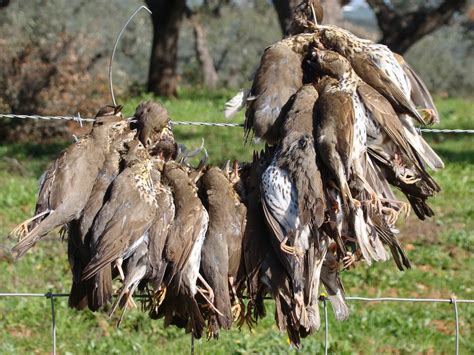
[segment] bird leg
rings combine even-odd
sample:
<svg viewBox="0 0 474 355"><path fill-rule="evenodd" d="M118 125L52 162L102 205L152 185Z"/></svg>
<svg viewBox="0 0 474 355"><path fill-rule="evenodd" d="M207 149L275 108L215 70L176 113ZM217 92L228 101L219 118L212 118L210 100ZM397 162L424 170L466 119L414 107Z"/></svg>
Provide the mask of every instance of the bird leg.
<svg viewBox="0 0 474 355"><path fill-rule="evenodd" d="M28 225L35 220L46 215L47 214L54 212L54 210L50 210L48 209L36 215L29 219L28 219L21 223L21 224L11 231L10 235L12 236L16 236L18 237L18 241L20 241L30 232L28 228Z"/></svg>
<svg viewBox="0 0 474 355"><path fill-rule="evenodd" d="M234 285L234 278L229 276L228 281L229 281L231 297L233 302L233 306L231 308L231 312L233 316L234 321L236 321L241 318L242 313L243 309L243 305L242 303L237 296L237 291Z"/></svg>
<svg viewBox="0 0 474 355"><path fill-rule="evenodd" d="M205 300L213 311L222 316L224 315L215 307L213 303L214 301L214 293L212 289L206 281L202 276L201 274L198 274L198 278L202 283L204 285L205 289L204 289L197 287L197 290ZM207 293L208 297L206 295Z"/></svg>
<svg viewBox="0 0 474 355"><path fill-rule="evenodd" d="M420 113L424 121L429 125L430 125L436 122L435 121L436 114L435 110L429 108L426 108L418 110Z"/></svg>
<svg viewBox="0 0 474 355"><path fill-rule="evenodd" d="M295 256L302 256L303 253L302 252L297 250L298 249L294 247L287 244L286 244L288 240L288 236L285 236L283 240L280 243L280 249L285 253Z"/></svg>
<svg viewBox="0 0 474 355"><path fill-rule="evenodd" d="M121 258L117 258L114 263L117 268L118 272L119 270L119 275L122 282L125 280L124 272L123 271L122 267L123 259Z"/></svg>

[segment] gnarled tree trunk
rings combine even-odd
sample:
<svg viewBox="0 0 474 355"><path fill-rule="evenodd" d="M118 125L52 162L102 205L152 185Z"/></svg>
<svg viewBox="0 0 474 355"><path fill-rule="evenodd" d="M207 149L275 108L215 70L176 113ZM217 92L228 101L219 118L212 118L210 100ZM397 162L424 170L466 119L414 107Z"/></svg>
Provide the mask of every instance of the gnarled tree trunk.
<svg viewBox="0 0 474 355"><path fill-rule="evenodd" d="M216 88L218 81L218 75L215 68L213 59L209 51L207 40L207 35L205 29L201 24L199 20L199 15L193 13L189 18L194 31L196 55L201 67L202 78L204 86L210 89Z"/></svg>
<svg viewBox="0 0 474 355"><path fill-rule="evenodd" d="M462 10L466 4L468 0L445 0L437 8L429 8L422 6L416 11L408 13L399 13L383 0L367 0L367 2L375 12L379 27L383 35L380 42L386 45L393 51L402 54L406 52L411 46L423 37L444 25L449 24L455 13Z"/></svg>
<svg viewBox="0 0 474 355"><path fill-rule="evenodd" d="M170 96L176 96L178 83L177 66L177 57L179 33L186 7L186 0L175 0L171 1L163 0L146 0L146 3L152 12L153 32L153 37L148 80L148 91L157 95Z"/></svg>

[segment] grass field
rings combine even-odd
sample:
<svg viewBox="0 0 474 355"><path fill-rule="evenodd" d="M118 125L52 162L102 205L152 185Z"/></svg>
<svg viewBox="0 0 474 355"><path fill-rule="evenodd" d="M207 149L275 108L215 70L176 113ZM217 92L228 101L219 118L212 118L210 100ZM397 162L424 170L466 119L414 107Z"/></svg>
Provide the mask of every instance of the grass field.
<svg viewBox="0 0 474 355"><path fill-rule="evenodd" d="M401 224L401 239L414 266L412 270L400 273L392 261L369 268L362 266L342 274L347 296L388 296L448 298L454 295L459 298L474 298L474 145L474 137L461 135L426 135L428 139L446 162L446 169L434 175L444 190L431 202L437 216L424 222L417 221L414 215ZM38 176L46 166L66 144L57 143L53 145L17 144L0 146L0 292L69 292L70 281L65 244L53 236L42 242L17 263L9 260L8 249L14 242L5 238L9 230L33 213ZM454 353L454 317L453 306L446 304L369 303L351 302L352 316L347 322L335 322L330 311L330 353L356 353ZM190 349L190 336L173 328L164 329L161 321L152 321L136 310L129 312L120 329L115 329L115 321L100 313L78 312L68 309L66 299L56 300L58 352L63 353L187 353ZM39 298L1 298L0 303L0 353L47 353L51 351L50 300ZM291 351L285 334L280 334L274 324L272 303L268 301L267 316L251 333L247 328L222 334L219 341L195 341L195 353L229 354L248 353L285 353ZM187 126L175 126L175 133L180 142L191 148L199 146L203 137L212 164L220 164L227 159L249 160L254 147L249 144L244 147L242 130L238 128L214 128ZM184 92L179 100L163 100L174 120L199 121L222 121L222 108L229 92L208 93ZM474 106L471 101L462 99L446 99L437 101L442 117L441 128L474 128ZM474 305L459 305L461 333L460 347L461 353L474 354ZM303 353L321 353L325 332L321 332L303 341ZM135 98L125 104L126 113L130 115L141 98ZM231 122L242 122L244 116L240 115Z"/></svg>

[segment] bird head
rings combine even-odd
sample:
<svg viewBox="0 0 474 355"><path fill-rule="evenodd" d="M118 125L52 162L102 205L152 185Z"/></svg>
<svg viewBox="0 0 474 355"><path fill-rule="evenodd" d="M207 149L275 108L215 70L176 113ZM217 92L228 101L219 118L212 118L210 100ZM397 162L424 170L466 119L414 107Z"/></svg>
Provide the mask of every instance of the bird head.
<svg viewBox="0 0 474 355"><path fill-rule="evenodd" d="M321 72L337 79L342 79L346 73L351 70L351 66L347 59L335 52L326 50L314 50L313 53L312 58Z"/></svg>
<svg viewBox="0 0 474 355"><path fill-rule="evenodd" d="M124 158L124 159L126 166L130 166L135 164L135 163L144 161L144 160L149 158L149 157L148 153L141 142L135 139L131 141L126 143L125 145L127 149L127 152Z"/></svg>
<svg viewBox="0 0 474 355"><path fill-rule="evenodd" d="M319 38L324 47L338 52L343 52L347 45L347 39L345 33L342 29L336 29L329 27L321 31Z"/></svg>
<svg viewBox="0 0 474 355"><path fill-rule="evenodd" d="M319 0L304 0L296 6L294 11L293 20L290 26L289 33L293 35L304 32L314 31L318 24L322 22L324 13L323 12L323 8Z"/></svg>
<svg viewBox="0 0 474 355"><path fill-rule="evenodd" d="M123 106L121 105L107 105L100 108L95 117L96 119L100 117L114 116L123 118L122 112Z"/></svg>
<svg viewBox="0 0 474 355"><path fill-rule="evenodd" d="M92 134L95 136L108 136L113 139L118 136L123 134L128 128L128 123L123 116L121 112L123 106L112 106L108 105L101 108L97 113L93 125L93 129Z"/></svg>
<svg viewBox="0 0 474 355"><path fill-rule="evenodd" d="M150 101L146 101L141 103L140 103L135 112L134 117L136 121L132 127L137 129L138 138L146 148L148 148L158 141L162 130L169 126L169 115L166 109L158 103Z"/></svg>

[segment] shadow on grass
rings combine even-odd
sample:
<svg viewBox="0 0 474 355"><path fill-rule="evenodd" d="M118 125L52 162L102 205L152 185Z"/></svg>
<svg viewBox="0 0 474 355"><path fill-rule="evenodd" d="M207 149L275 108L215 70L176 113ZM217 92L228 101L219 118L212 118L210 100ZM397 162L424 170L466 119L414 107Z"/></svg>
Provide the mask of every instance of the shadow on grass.
<svg viewBox="0 0 474 355"><path fill-rule="evenodd" d="M465 164L474 165L474 149L465 150L461 151L454 151L450 149L443 148L439 148L435 150L441 157L445 163L458 163Z"/></svg>
<svg viewBox="0 0 474 355"><path fill-rule="evenodd" d="M6 145L0 145L0 156L7 156L11 158L19 159L32 158L48 158L55 157L65 148L71 143L66 141L60 141L62 142L46 143L35 143L31 142L10 144Z"/></svg>

